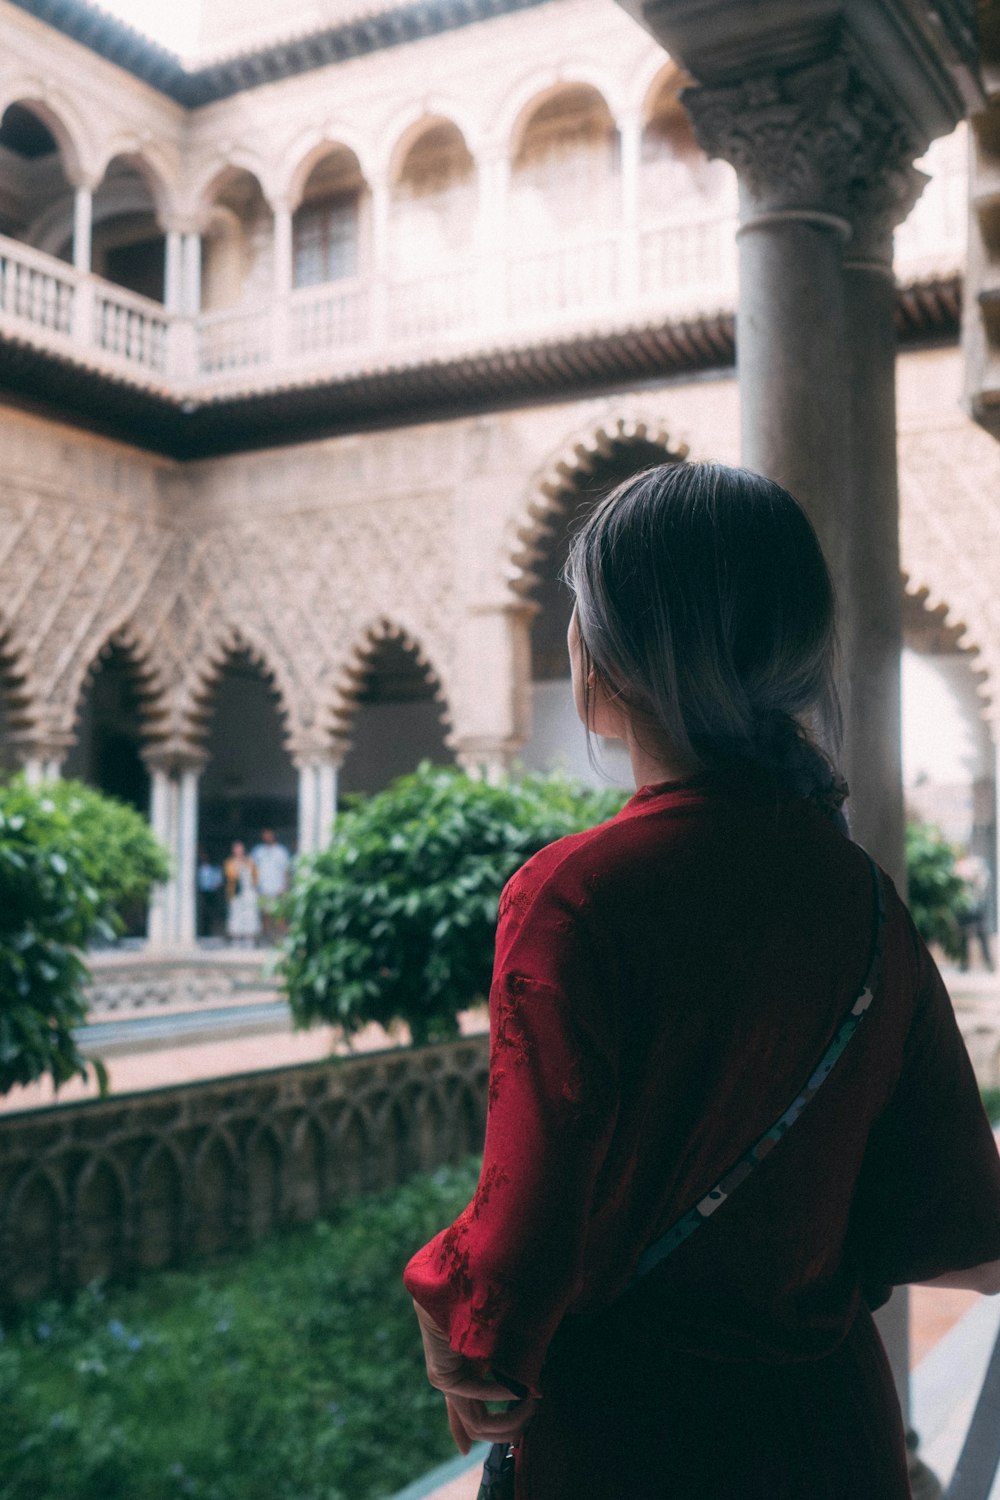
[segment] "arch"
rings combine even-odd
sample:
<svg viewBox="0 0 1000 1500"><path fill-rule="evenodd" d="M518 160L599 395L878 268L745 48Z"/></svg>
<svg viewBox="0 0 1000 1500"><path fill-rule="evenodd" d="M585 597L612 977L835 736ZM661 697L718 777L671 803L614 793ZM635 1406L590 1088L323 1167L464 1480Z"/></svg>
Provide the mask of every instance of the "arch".
<svg viewBox="0 0 1000 1500"><path fill-rule="evenodd" d="M332 739L343 745L349 744L349 729L364 694L373 656L385 642L396 642L411 655L417 667L421 669L434 686L433 699L442 705L442 718L445 724L445 743L451 749L455 744L450 704L451 698L442 677L421 645L417 633L399 619L380 614L364 627L354 638L333 677L330 712Z"/></svg>
<svg viewBox="0 0 1000 1500"><path fill-rule="evenodd" d="M330 1144L327 1132L319 1115L311 1112L301 1117L295 1124L289 1144L285 1197L285 1207L291 1222L302 1224L312 1222L326 1209L328 1201L327 1173L330 1156Z"/></svg>
<svg viewBox="0 0 1000 1500"><path fill-rule="evenodd" d="M119 1163L111 1156L99 1155L89 1159L80 1174L74 1195L75 1246L75 1278L80 1285L112 1278L123 1271L125 1260L124 1253L130 1197L126 1178Z"/></svg>
<svg viewBox="0 0 1000 1500"><path fill-rule="evenodd" d="M995 742L1000 746L1000 684L997 680L997 667L984 643L950 602L943 598L933 585L919 581L904 570L902 574L904 618L904 644L907 644L907 624L913 627L914 611L921 611L932 624L943 650L956 652L965 657L977 682L976 693L981 703L983 720L990 726Z"/></svg>
<svg viewBox="0 0 1000 1500"><path fill-rule="evenodd" d="M459 1075L452 1075L445 1080L444 1087L447 1111L448 1155L450 1160L459 1161L465 1156L481 1150L485 1132L486 1112L486 1094L484 1088L478 1088L468 1079Z"/></svg>
<svg viewBox="0 0 1000 1500"><path fill-rule="evenodd" d="M70 103L46 84L37 79L16 78L8 81L0 94L0 121L12 105L19 105L28 110L42 122L56 143L66 176L71 182L80 181L88 175L85 165L85 154L82 147L85 132Z"/></svg>
<svg viewBox="0 0 1000 1500"><path fill-rule="evenodd" d="M271 189L266 164L254 153L238 148L227 152L225 156L213 158L192 181L188 193L188 201L193 205L195 216L201 222L215 203L243 179L252 179L269 208L277 197Z"/></svg>
<svg viewBox="0 0 1000 1500"><path fill-rule="evenodd" d="M336 1200L357 1195L371 1188L373 1175L373 1142L376 1137L369 1112L361 1104L343 1105L337 1113L331 1132L331 1190Z"/></svg>
<svg viewBox="0 0 1000 1500"><path fill-rule="evenodd" d="M581 104L585 101L594 107L595 117L603 112L609 135L616 134L618 126L618 113L610 106L606 92L606 79L596 79L590 69L571 72L564 68L555 79L523 101L512 121L508 137L508 149L510 162L515 165L520 158L532 126L537 123L540 116L558 101L577 97Z"/></svg>
<svg viewBox="0 0 1000 1500"><path fill-rule="evenodd" d="M273 655L270 643L265 643L253 628L242 622L225 624L217 632L187 675L179 711L179 732L182 739L195 755L203 749L213 708L213 701L222 677L233 658L243 655L249 658L269 685L275 697L286 746L298 719L296 712L297 691L287 663Z"/></svg>
<svg viewBox="0 0 1000 1500"><path fill-rule="evenodd" d="M118 620L88 651L79 653L77 669L67 678L62 716L56 720L57 730L72 735L78 722L83 698L101 663L114 652L119 652L128 666L140 708L143 739L153 744L166 736L170 705L164 665L157 660L158 650L131 615Z"/></svg>
<svg viewBox="0 0 1000 1500"><path fill-rule="evenodd" d="M298 139L293 152L288 155L287 182L283 197L293 211L300 206L309 180L316 168L328 157L343 153L352 159L359 180L366 185L370 180L370 173L365 167L365 147L349 132L312 132Z"/></svg>
<svg viewBox="0 0 1000 1500"><path fill-rule="evenodd" d="M159 1269L176 1263L180 1258L183 1246L184 1199L183 1195L184 1169L183 1161L173 1142L166 1138L157 1138L140 1159L135 1179L135 1255L137 1263L143 1270Z"/></svg>
<svg viewBox="0 0 1000 1500"><path fill-rule="evenodd" d="M19 752L27 752L38 732L40 716L37 693L33 689L22 646L17 640L13 630L0 615L0 771L16 769L20 762Z"/></svg>
<svg viewBox="0 0 1000 1500"><path fill-rule="evenodd" d="M534 111L551 97L566 87L585 86L592 88L605 102L613 120L617 123L627 113L628 101L619 91L615 81L585 58L568 58L556 66L540 67L521 77L507 93L494 119L490 134L491 143L512 161L516 158L524 128Z"/></svg>
<svg viewBox="0 0 1000 1500"><path fill-rule="evenodd" d="M192 1175L192 1214L195 1248L199 1253L209 1255L216 1254L232 1245L236 1237L239 1202L236 1188L242 1179L236 1147L228 1131L224 1129L215 1129L206 1134L195 1152Z"/></svg>
<svg viewBox="0 0 1000 1500"><path fill-rule="evenodd" d="M262 1124L254 1132L246 1144L247 1225L249 1237L254 1240L261 1238L279 1221L282 1197L281 1192L283 1153L275 1131L267 1124Z"/></svg>
<svg viewBox="0 0 1000 1500"><path fill-rule="evenodd" d="M9 1275L5 1293L12 1301L23 1302L51 1294L59 1289L66 1205L62 1185L54 1175L43 1167L32 1167L15 1184L7 1200L5 1234L9 1248Z"/></svg>
<svg viewBox="0 0 1000 1500"><path fill-rule="evenodd" d="M461 100L435 95L425 95L418 107L409 105L395 115L385 128L383 139L387 144L381 159L375 166L376 175L384 177L392 187L397 181L401 167L413 147L427 130L445 124L452 126L458 133L474 162L480 152L476 120L466 112Z"/></svg>
<svg viewBox="0 0 1000 1500"><path fill-rule="evenodd" d="M526 595L538 584L538 577L530 570L554 533L554 522L565 513L570 496L593 476L601 463L622 449L642 443L663 453L663 460L685 461L693 456L685 437L671 432L667 421L640 410L579 429L545 460L531 480L525 505L510 523L506 577L508 586L515 594Z"/></svg>
<svg viewBox="0 0 1000 1500"><path fill-rule="evenodd" d="M643 81L640 108L641 118L644 126L656 115L658 105L663 95L668 93L677 98L680 91L692 80L675 61L657 58Z"/></svg>
<svg viewBox="0 0 1000 1500"><path fill-rule="evenodd" d="M104 182L109 170L116 160L126 162L143 178L153 204L157 218L162 227L169 222L176 210L177 184L170 184L171 164L165 152L158 150L155 142L145 141L131 135L126 135L107 143L100 162L100 182Z"/></svg>

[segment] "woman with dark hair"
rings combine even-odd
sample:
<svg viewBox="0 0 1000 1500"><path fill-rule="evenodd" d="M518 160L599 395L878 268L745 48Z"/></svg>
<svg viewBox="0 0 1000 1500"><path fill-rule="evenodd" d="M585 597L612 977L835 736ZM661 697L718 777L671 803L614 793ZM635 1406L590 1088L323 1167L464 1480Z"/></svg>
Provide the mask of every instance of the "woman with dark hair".
<svg viewBox="0 0 1000 1500"><path fill-rule="evenodd" d="M847 836L838 774L833 591L815 535L801 508L778 485L747 472L707 464L657 467L623 484L599 504L572 542L567 574L576 602L568 639L577 705L588 731L625 741L639 790L615 819L540 851L509 881L501 901L492 992L489 1109L483 1170L473 1203L409 1262L404 1278L417 1306L431 1381L445 1393L453 1435L464 1452L475 1437L516 1448L496 1488L525 1499L662 1500L906 1500L910 1493L901 1416L888 1363L870 1314L897 1284L930 1280L1000 1292L1000 1161L945 989L890 881ZM499 1413L485 1403L514 1396Z"/></svg>

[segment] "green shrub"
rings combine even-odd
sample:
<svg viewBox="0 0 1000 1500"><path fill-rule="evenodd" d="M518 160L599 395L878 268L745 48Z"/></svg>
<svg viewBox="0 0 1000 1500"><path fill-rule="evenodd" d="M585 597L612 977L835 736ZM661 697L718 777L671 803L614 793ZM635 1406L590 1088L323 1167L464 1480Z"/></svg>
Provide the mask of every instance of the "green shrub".
<svg viewBox="0 0 1000 1500"><path fill-rule="evenodd" d="M955 871L955 851L935 826L911 822L906 828L906 853L909 907L916 927L926 942L938 944L948 956L957 957L959 953L957 918L964 908L966 885Z"/></svg>
<svg viewBox="0 0 1000 1500"><path fill-rule="evenodd" d="M77 782L55 782L32 788L19 776L0 786L0 1093L48 1074L58 1086L74 1074L85 1074L87 1066L73 1039L73 1029L84 1021L83 985L88 975L80 951L121 929L121 907L147 896L153 882L165 878L170 868L165 853L137 811Z"/></svg>
<svg viewBox="0 0 1000 1500"><path fill-rule="evenodd" d="M0 1343L0 1500L375 1500L396 1491L453 1453L442 1399L426 1381L416 1318L399 1276L408 1257L467 1203L476 1189L477 1161L415 1178L400 1188L348 1204L328 1222L275 1234L240 1257L204 1269L151 1273L135 1289L90 1288L67 1306L49 1302L26 1310Z"/></svg>
<svg viewBox="0 0 1000 1500"><path fill-rule="evenodd" d="M614 815L626 797L619 791L590 791L560 775L528 775L493 785L453 770L424 765L383 792L357 804L339 817L332 845L300 866L285 907L290 926L282 960L282 973L296 1020L303 1025L319 1020L341 1023L349 1032L373 1020L387 1026L406 1020L415 1043L455 1035L458 1011L488 992L499 895L506 880L532 853L565 834L583 829Z"/></svg>
<svg viewBox="0 0 1000 1500"><path fill-rule="evenodd" d="M994 1124L1000 1124L1000 1088L990 1087L983 1087L981 1093L984 1107L988 1116Z"/></svg>
<svg viewBox="0 0 1000 1500"><path fill-rule="evenodd" d="M130 906L146 901L153 885L169 878L170 862L166 851L153 834L145 818L131 806L77 781L66 780L46 785L43 793L68 819L79 844L88 878L99 894L104 917L116 931L121 930L123 911Z"/></svg>
<svg viewBox="0 0 1000 1500"><path fill-rule="evenodd" d="M82 849L66 813L44 794L17 782L0 787L0 1093L48 1074L57 1085L76 1073L84 1074L86 1066L71 1033L86 1017L81 990L87 974L79 951L105 932L99 894L87 875Z"/></svg>

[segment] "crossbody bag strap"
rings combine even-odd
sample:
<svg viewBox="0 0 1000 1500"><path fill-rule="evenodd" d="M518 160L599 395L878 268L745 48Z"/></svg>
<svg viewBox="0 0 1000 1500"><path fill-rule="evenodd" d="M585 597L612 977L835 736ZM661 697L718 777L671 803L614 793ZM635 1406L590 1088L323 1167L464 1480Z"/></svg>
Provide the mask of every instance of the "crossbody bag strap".
<svg viewBox="0 0 1000 1500"><path fill-rule="evenodd" d="M712 1188L645 1251L639 1261L629 1286L661 1264L676 1248L692 1236L747 1180L801 1116L827 1080L869 1011L879 982L884 948L885 896L881 871L863 850L871 870L874 889L874 933L870 963L862 985L834 1036L803 1087L780 1116L720 1178Z"/></svg>

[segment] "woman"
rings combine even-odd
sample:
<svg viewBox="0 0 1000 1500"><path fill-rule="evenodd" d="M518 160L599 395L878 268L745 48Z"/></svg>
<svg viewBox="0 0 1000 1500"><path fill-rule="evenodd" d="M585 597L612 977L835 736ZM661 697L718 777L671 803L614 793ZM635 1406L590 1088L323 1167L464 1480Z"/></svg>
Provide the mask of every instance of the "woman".
<svg viewBox="0 0 1000 1500"><path fill-rule="evenodd" d="M246 852L245 845L238 840L232 844L230 856L224 864L227 904L226 933L231 942L237 946L252 947L260 934L261 926L258 891L258 872L255 862Z"/></svg>
<svg viewBox="0 0 1000 1500"><path fill-rule="evenodd" d="M886 877L881 978L863 1025L799 1119L718 1213L626 1292L642 1253L711 1188L793 1101L838 1031L870 965L875 939L872 866L845 834L842 786L813 736L835 726L833 595L810 522L782 488L746 471L680 464L651 470L622 485L598 506L572 543L568 572L576 603L569 638L576 706L589 732L625 740L639 790L614 820L541 850L507 885L501 902L491 1006L490 1104L482 1175L472 1204L411 1260L404 1277L418 1309L431 1381L446 1393L452 1433L463 1452L474 1437L515 1442L518 1500L667 1500L908 1500L907 1464L899 1405L871 1312L895 1285L922 1279L1000 1291L1000 1161L941 979ZM493 1415L483 1403L513 1394L522 1399Z"/></svg>

